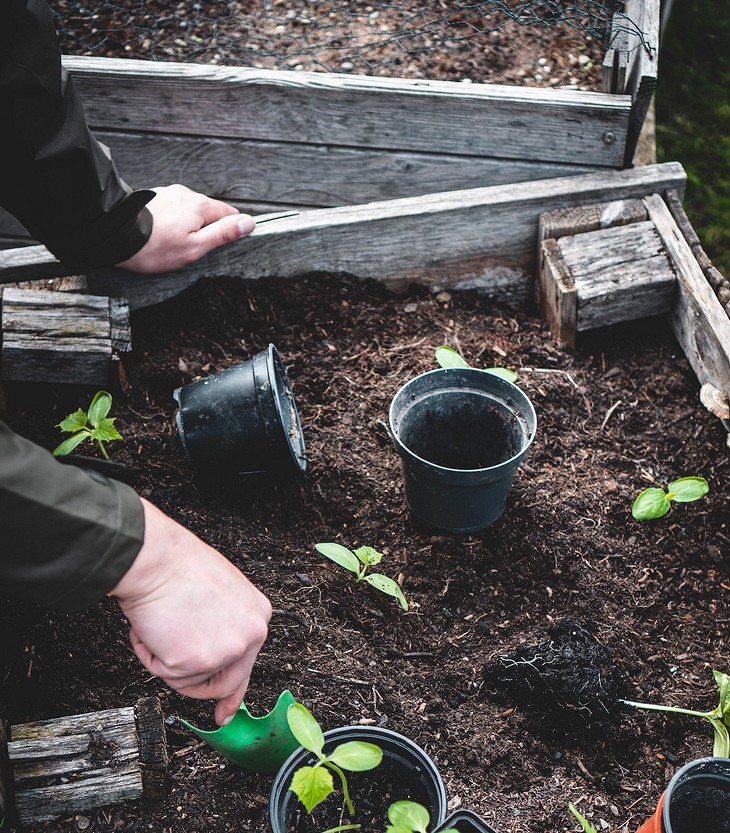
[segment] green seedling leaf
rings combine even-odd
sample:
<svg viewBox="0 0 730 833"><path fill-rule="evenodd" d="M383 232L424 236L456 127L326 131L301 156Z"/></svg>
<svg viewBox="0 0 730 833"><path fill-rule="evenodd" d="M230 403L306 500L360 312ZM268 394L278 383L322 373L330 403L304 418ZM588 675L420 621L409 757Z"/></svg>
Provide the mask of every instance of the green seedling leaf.
<svg viewBox="0 0 730 833"><path fill-rule="evenodd" d="M63 456L71 452L83 441L88 440L96 442L104 458L109 459L105 444L110 441L124 439L114 425L115 419L107 416L111 408L112 398L107 391L98 391L94 396L91 402L87 413L80 409L66 417L55 426L65 433L74 433L74 436L63 442L52 452L56 456Z"/></svg>
<svg viewBox="0 0 730 833"><path fill-rule="evenodd" d="M660 517L666 514L670 508L670 502L662 489L653 487L644 490L637 496L632 507L632 516L638 520L652 519Z"/></svg>
<svg viewBox="0 0 730 833"><path fill-rule="evenodd" d="M430 816L426 808L415 802L403 800L395 802L389 806L387 813L389 820L396 830L404 830L410 833L427 833L428 826L430 821Z"/></svg>
<svg viewBox="0 0 730 833"><path fill-rule="evenodd" d="M408 603L399 585L392 579L384 575L377 573L373 573L364 576L363 580L378 590L397 599L403 609L407 611L409 607Z"/></svg>
<svg viewBox="0 0 730 833"><path fill-rule="evenodd" d="M670 483L668 487L668 499L678 502L693 502L701 498L709 492L709 484L704 478L698 477L683 477Z"/></svg>
<svg viewBox="0 0 730 833"><path fill-rule="evenodd" d="M621 700L624 704L642 709L680 714L700 717L706 719L711 723L713 730L713 757L730 757L730 734L728 730L730 723L730 717L728 701L730 680L725 672L713 671L713 675L718 688L719 700L718 706L712 711L704 712L673 706L668 706Z"/></svg>
<svg viewBox="0 0 730 833"><path fill-rule="evenodd" d="M465 368L470 366L461 355L455 350L447 345L440 345L435 352L435 357L438 364L443 368Z"/></svg>
<svg viewBox="0 0 730 833"><path fill-rule="evenodd" d="M348 771L364 771L373 769L381 763L383 755L382 749L375 744L359 741L350 741L338 745L332 753L328 756L327 760Z"/></svg>
<svg viewBox="0 0 730 833"><path fill-rule="evenodd" d="M490 373L501 378L514 383L520 378L517 373L507 368L500 367L485 368L485 372Z"/></svg>
<svg viewBox="0 0 730 833"><path fill-rule="evenodd" d="M318 723L309 710L303 705L299 703L294 703L287 709L287 721L294 737L304 748L316 754L319 758L323 760L324 735Z"/></svg>
<svg viewBox="0 0 730 833"><path fill-rule="evenodd" d="M364 546L355 550L354 553L361 563L365 564L367 566L372 566L380 563L383 557L382 553L379 552L373 548L368 546Z"/></svg>
<svg viewBox="0 0 730 833"><path fill-rule="evenodd" d="M578 821L581 825L585 833L597 833L596 827L589 822L578 810L573 803L569 801L568 804L568 809Z"/></svg>
<svg viewBox="0 0 730 833"><path fill-rule="evenodd" d="M60 423L55 426L63 432L69 433L81 430L87 426L87 415L80 407L77 411L64 418Z"/></svg>
<svg viewBox="0 0 730 833"><path fill-rule="evenodd" d="M330 795L334 790L333 776L326 768L319 766L314 767L308 766L302 766L294 774L290 788L297 796L309 813Z"/></svg>
<svg viewBox="0 0 730 833"><path fill-rule="evenodd" d="M88 410L88 418L92 425L97 426L106 418L111 409L112 401L111 395L107 392L102 390L97 392L94 396Z"/></svg>
<svg viewBox="0 0 730 833"><path fill-rule="evenodd" d="M65 440L52 452L54 456L64 456L72 451L83 441L89 437L88 433L81 431Z"/></svg>
<svg viewBox="0 0 730 833"><path fill-rule="evenodd" d="M360 570L359 561L357 557L353 552L341 545L334 543L319 543L314 546L325 557L352 572L359 574Z"/></svg>
<svg viewBox="0 0 730 833"><path fill-rule="evenodd" d="M367 573L368 568L381 562L384 555L370 546L363 546L353 551L335 543L320 543L314 546L319 552L329 559L355 574L357 582L365 582L380 591L397 599L403 609L408 611L409 605L402 591L396 582L386 576L379 573Z"/></svg>

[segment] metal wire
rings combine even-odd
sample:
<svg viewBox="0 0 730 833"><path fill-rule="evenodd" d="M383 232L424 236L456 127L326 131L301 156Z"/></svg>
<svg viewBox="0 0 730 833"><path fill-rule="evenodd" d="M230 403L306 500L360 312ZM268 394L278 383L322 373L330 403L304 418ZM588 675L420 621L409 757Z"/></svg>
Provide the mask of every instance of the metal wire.
<svg viewBox="0 0 730 833"><path fill-rule="evenodd" d="M624 6L622 0L480 0L436 0L397 2L322 0L230 0L166 2L159 0L120 0L116 2L51 0L64 52L72 54L137 57L158 60L181 60L276 69L297 69L378 75L453 78L452 65L470 68L479 76L484 50L499 44L500 37L508 37L510 25L580 31L597 43L607 43L613 14Z"/></svg>

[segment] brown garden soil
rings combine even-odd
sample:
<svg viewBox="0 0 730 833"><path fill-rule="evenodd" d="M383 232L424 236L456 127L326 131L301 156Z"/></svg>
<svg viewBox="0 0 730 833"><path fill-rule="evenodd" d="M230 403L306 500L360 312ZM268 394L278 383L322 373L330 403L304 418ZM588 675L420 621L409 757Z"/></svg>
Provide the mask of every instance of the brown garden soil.
<svg viewBox="0 0 730 833"><path fill-rule="evenodd" d="M472 291L431 293L420 287L396 295L380 284L342 276L312 276L298 280L205 280L164 304L132 314L134 353L126 364L127 390L116 394L113 406L125 441L112 447L113 458L129 465L137 490L231 558L271 599L274 609L269 638L260 655L246 700L253 714L268 712L286 687L313 711L325 728L359 723L381 725L408 735L430 753L445 779L450 807L476 810L501 833L553 833L577 829L565 805L572 799L600 830L632 831L651 813L670 776L683 762L711 753L711 728L702 720L632 711L616 703L620 696L711 709L717 701L711 670L728 668L730 607L727 501L728 460L723 426L698 403L698 383L663 320L649 320L590 334L573 351L559 348L533 309L498 306ZM65 833L79 829L191 833L265 830L271 776L251 774L224 760L171 719L178 715L212 729L212 703L183 699L146 673L129 649L126 623L112 600L71 616L7 599L0 612L2 718L8 724L131 705L141 696L158 695L167 719L171 757L169 798L154 806L131 804L92 811L41 827ZM514 367L538 414L537 438L517 476L502 519L478 535L437 535L415 522L404 505L400 464L386 429L389 401L407 379L435 367L434 349L449 342L474 365ZM199 487L186 461L175 429L173 389L249 358L272 341L282 354L300 413L310 465L305 477L279 480L245 478L226 488ZM90 391L15 386L6 390L12 425L51 449L59 440L53 424L88 400ZM382 571L399 580L411 606L408 612L320 556L313 547L322 540L383 551ZM699 503L677 505L660 521L636 522L629 512L637 491L685 475L704 475L712 489Z"/></svg>

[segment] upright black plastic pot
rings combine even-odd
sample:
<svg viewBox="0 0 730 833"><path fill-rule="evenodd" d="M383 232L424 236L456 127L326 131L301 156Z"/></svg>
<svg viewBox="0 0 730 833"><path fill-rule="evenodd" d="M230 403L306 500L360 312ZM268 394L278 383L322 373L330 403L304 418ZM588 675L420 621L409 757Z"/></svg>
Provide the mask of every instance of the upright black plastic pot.
<svg viewBox="0 0 730 833"><path fill-rule="evenodd" d="M396 732L375 726L342 727L325 732L325 754L330 753L335 746L347 741L362 741L377 744L383 751L383 762L388 761L393 767L402 768L402 783L406 784L412 779L416 781L418 795L399 795L391 797L393 801L404 799L414 800L426 807L429 812L433 828L441 825L445 817L447 806L445 786L435 764L425 751L408 738ZM297 811L306 812L295 794L289 789L293 775L298 768L305 765L313 765L317 759L315 755L307 750L300 748L290 756L276 775L269 797L269 819L272 833L290 833L294 828ZM357 812L358 805L357 776L369 773L347 773L350 793ZM382 821L382 830L388 824L385 814ZM335 796L331 796L325 801L333 801Z"/></svg>
<svg viewBox="0 0 730 833"><path fill-rule="evenodd" d="M301 473L306 470L305 446L296 403L280 355L271 343L267 349L257 354L250 360L177 389L173 395L179 406L176 416L177 429L188 461L196 472L203 476L213 476L262 473L284 474Z"/></svg>
<svg viewBox="0 0 730 833"><path fill-rule="evenodd" d="M460 833L498 833L493 828L474 812L467 810L458 810L447 817L443 823L434 833L441 833L450 829L456 829Z"/></svg>
<svg viewBox="0 0 730 833"><path fill-rule="evenodd" d="M676 772L659 801L655 813L638 829L636 833L724 833L730 829L730 758L711 757L691 761Z"/></svg>
<svg viewBox="0 0 730 833"><path fill-rule="evenodd" d="M402 463L406 504L413 515L425 525L447 533L469 533L478 531L495 522L502 514L517 468L524 458L535 436L536 416L531 402L519 387L489 372L473 368L446 368L434 370L413 378L400 389L392 400L389 414L391 435Z"/></svg>

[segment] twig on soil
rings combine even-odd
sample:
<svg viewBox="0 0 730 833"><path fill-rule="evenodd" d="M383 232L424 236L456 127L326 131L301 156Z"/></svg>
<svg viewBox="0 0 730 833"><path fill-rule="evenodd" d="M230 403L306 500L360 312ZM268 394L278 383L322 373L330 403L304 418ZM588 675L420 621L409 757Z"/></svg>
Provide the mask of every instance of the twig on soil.
<svg viewBox="0 0 730 833"><path fill-rule="evenodd" d="M605 427L610 418L617 408L622 404L622 400L618 400L617 402L608 409L605 415L602 423L600 428L601 432Z"/></svg>
<svg viewBox="0 0 730 833"><path fill-rule="evenodd" d="M368 687L372 686L372 682L348 677L336 676L336 677L329 672L320 671L312 668L306 668L307 671L316 675L327 677L335 680L338 682L348 683L356 685L363 685Z"/></svg>
<svg viewBox="0 0 730 833"><path fill-rule="evenodd" d="M573 387L577 390L579 389L579 385L575 381L569 372L560 369L550 368L521 367L519 372L549 373L564 375Z"/></svg>

